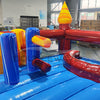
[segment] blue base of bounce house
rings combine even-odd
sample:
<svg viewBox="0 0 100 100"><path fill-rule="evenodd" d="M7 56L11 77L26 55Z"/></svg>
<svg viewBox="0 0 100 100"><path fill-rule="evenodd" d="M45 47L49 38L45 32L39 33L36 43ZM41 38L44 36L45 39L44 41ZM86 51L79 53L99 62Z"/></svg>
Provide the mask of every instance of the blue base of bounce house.
<svg viewBox="0 0 100 100"><path fill-rule="evenodd" d="M20 100L24 99L31 100L100 100L100 83L97 83L90 80L79 77L72 73L66 70L63 66L63 55L58 55L50 57L42 58L42 60L52 65L51 71L46 74L45 74L40 71L32 73L27 73L26 67L20 68L20 82L16 85L10 85L10 86L5 84L4 81L3 75L0 75L0 99L3 100L12 100L16 99ZM100 62L92 60L90 60L86 58L80 58L83 60L90 63L100 64Z"/></svg>

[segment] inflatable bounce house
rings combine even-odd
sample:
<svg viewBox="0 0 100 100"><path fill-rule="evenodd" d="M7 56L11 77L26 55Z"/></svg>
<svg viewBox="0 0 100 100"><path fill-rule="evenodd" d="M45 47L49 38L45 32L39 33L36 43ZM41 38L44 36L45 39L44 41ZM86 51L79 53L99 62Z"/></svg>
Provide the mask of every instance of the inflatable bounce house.
<svg viewBox="0 0 100 100"><path fill-rule="evenodd" d="M57 100L100 100L100 62L81 57L80 56L80 52L76 50L70 50L71 45L70 41L72 40L88 42L95 43L100 43L100 32L95 31L91 31L75 30L70 29L70 25L72 21L71 15L65 2L64 3L58 18L59 25L59 29L57 30L40 30L36 28L32 27L25 30L21 29L16 29L9 31L4 31L0 32L0 99L3 100ZM65 51L58 55L42 58L40 58L40 47L42 47L49 48L51 44L51 38L59 40L59 51Z"/></svg>

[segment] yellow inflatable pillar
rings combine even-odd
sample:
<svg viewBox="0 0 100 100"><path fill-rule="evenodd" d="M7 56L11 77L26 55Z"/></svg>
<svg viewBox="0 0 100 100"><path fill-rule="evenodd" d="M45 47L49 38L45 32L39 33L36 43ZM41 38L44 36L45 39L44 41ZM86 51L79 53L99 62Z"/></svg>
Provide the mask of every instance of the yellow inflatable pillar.
<svg viewBox="0 0 100 100"><path fill-rule="evenodd" d="M60 12L58 19L58 23L61 24L71 24L72 20L72 18L66 3L64 0L64 3Z"/></svg>
<svg viewBox="0 0 100 100"><path fill-rule="evenodd" d="M22 66L26 65L26 43L25 34L25 30L21 29L15 29L11 31L16 34L17 42L18 50L18 54L19 66Z"/></svg>
<svg viewBox="0 0 100 100"><path fill-rule="evenodd" d="M66 3L65 1L64 3L61 10L58 18L59 28L60 29L64 30L69 29L70 29L70 25L72 21L72 18Z"/></svg>

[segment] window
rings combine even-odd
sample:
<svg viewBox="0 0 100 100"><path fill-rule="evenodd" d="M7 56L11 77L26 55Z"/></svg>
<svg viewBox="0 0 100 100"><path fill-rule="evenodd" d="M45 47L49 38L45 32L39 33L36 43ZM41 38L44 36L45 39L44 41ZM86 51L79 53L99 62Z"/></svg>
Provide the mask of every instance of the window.
<svg viewBox="0 0 100 100"><path fill-rule="evenodd" d="M84 12L80 13L80 20L86 20L87 18L87 12Z"/></svg>
<svg viewBox="0 0 100 100"><path fill-rule="evenodd" d="M81 12L80 15L80 20L95 20L95 13L93 12L87 13L89 12Z"/></svg>
<svg viewBox="0 0 100 100"><path fill-rule="evenodd" d="M51 10L56 11L60 11L62 7L62 2L58 3L52 3L51 6Z"/></svg>
<svg viewBox="0 0 100 100"><path fill-rule="evenodd" d="M95 13L93 12L89 13L87 13L87 20L94 20L95 18Z"/></svg>
<svg viewBox="0 0 100 100"><path fill-rule="evenodd" d="M96 7L96 8L100 8L100 0L97 0Z"/></svg>
<svg viewBox="0 0 100 100"><path fill-rule="evenodd" d="M82 0L81 3L81 9L89 8L88 7L88 0Z"/></svg>
<svg viewBox="0 0 100 100"><path fill-rule="evenodd" d="M79 15L80 13L79 18L79 22L81 22L81 20L100 20L100 10L99 12L100 6L100 0L81 0L80 5L80 11ZM98 9L97 10L97 8L98 8ZM80 26L80 23L79 24Z"/></svg>
<svg viewBox="0 0 100 100"><path fill-rule="evenodd" d="M53 13L52 12L51 17L52 23L55 23L55 14Z"/></svg>
<svg viewBox="0 0 100 100"><path fill-rule="evenodd" d="M56 3L52 3L51 6L51 22L55 25L60 25L58 23L58 19L59 13L62 7L62 2L58 2Z"/></svg>
<svg viewBox="0 0 100 100"><path fill-rule="evenodd" d="M81 0L81 9L96 8L100 8L100 0Z"/></svg>
<svg viewBox="0 0 100 100"><path fill-rule="evenodd" d="M58 22L58 18L59 14L57 13L52 13L51 16L51 20L53 24L58 25L59 25Z"/></svg>
<svg viewBox="0 0 100 100"><path fill-rule="evenodd" d="M96 2L96 0L90 0L88 1L89 7L90 8L95 8Z"/></svg>

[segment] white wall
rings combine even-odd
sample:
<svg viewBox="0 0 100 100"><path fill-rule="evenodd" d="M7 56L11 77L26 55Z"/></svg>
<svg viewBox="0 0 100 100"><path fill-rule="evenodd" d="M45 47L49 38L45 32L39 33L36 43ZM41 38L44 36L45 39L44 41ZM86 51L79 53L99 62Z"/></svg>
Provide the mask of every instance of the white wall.
<svg viewBox="0 0 100 100"><path fill-rule="evenodd" d="M9 17L13 19L14 23L16 26L20 26L20 16L24 16L22 15L29 16L38 16L40 15L40 11L41 11L45 14L45 18L40 20L40 24L43 26L47 26L47 0L2 0L1 4L2 3L3 20L3 23L4 25L4 21L8 19Z"/></svg>
<svg viewBox="0 0 100 100"><path fill-rule="evenodd" d="M0 1L0 24L2 24L2 9L1 0Z"/></svg>

